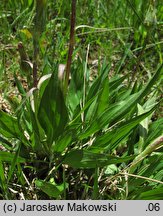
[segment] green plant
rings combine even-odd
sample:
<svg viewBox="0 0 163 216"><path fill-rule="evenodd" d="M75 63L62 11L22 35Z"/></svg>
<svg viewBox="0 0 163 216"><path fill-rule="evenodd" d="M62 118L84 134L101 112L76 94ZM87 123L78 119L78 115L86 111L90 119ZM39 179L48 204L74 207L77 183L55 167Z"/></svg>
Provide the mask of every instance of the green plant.
<svg viewBox="0 0 163 216"><path fill-rule="evenodd" d="M41 178L50 180L55 174L60 167L68 165L68 169L82 169L84 174L85 169L92 169L103 168L111 164L125 163L127 167L128 162L135 164L135 159L136 153L132 156L129 154L125 154L120 157L118 155L114 156L114 151L120 146L125 144L140 123L153 113L156 107L157 103L143 106L143 97L146 96L153 85L160 77L162 66L158 69L153 77L145 87L135 93L127 89L124 92L122 81L126 78L118 77L115 79L108 79L108 66L102 68L100 76L94 81L90 88L83 89L84 85L84 79L76 79L76 74L81 69L74 70L71 79L67 97L64 97L58 78L57 73L53 73L51 77L45 80L39 85L39 89L33 90L27 99L17 107L16 118L1 111L0 116L0 133L7 139L15 139L15 154L9 172L11 172L9 176L14 174L14 171L19 164L19 157L23 158L23 160L34 164L36 178L38 178L36 185L41 188L40 184L45 186L43 191L49 195L45 188L51 187L47 181L42 181ZM136 107L137 103L142 103L144 110L142 114L138 114ZM60 186L60 193L53 194L53 197L58 198L64 191L64 185ZM144 155L143 158L155 151L156 147ZM65 179L61 182L68 187L68 183L65 174ZM5 146L9 148L13 145L7 141ZM54 181L53 185L56 191L58 186L55 183L55 178L53 177ZM2 161L9 161L10 154ZM162 147L162 141L160 142L158 147ZM129 144L125 148L132 148ZM1 152L1 155L6 154L6 152ZM94 198L98 198L97 194ZM94 176L97 178L97 174Z"/></svg>
<svg viewBox="0 0 163 216"><path fill-rule="evenodd" d="M85 37L76 35L77 42L73 56L72 49L74 45L74 39L70 38L71 52L67 60L66 76L62 79L58 74L59 63L65 63L65 56L59 51L68 52L63 50L66 46L68 33L55 32L57 52L55 52L55 61L53 62L54 47L50 48L49 44L53 44L52 36L48 35L58 29L67 29L64 22L68 22L62 17L66 12L61 9L70 7L62 1L54 6L52 2L48 3L58 12L59 17L46 25L44 15L43 17L44 29L37 25L40 13L45 15L44 7L38 8L32 1L28 1L30 7L38 10L35 15L31 10L31 18L34 22L33 31L37 30L34 35L29 24L29 31L33 40L33 76L27 92L22 84L22 80L14 73L14 81L19 92L17 100L10 99L10 103L14 105L10 114L0 110L0 142L3 147L0 153L0 193L2 198L9 199L19 199L22 193L25 199L127 199L162 199L162 169L163 165L162 150L162 129L163 122L161 117L155 116L161 106L162 100L160 96L162 79L162 64L158 64L157 69L153 70L154 66L147 66L152 70L144 77L136 71L132 80L131 77L136 61L143 67L147 63L146 56L149 51L147 41L145 47L141 47L145 42L141 36L133 39L128 38L131 33L133 26L129 27L129 32L124 35L116 29L111 37L118 48L114 49L114 45L109 45L110 50L107 54L121 59L114 65L108 64L108 58L103 58L103 52L99 58L95 75L90 73L89 56L96 54L97 44L101 46L103 51L108 49L106 39L109 35L95 37L94 32L102 30L98 25L104 22L103 30L108 30L114 24L123 24L116 18L110 27L108 22L107 12L112 5L119 15L127 16L131 10L135 17L130 16L127 23L137 26L145 24L138 19L139 5L126 8L124 1L119 8L120 1L109 4L103 0L97 1L100 11L93 10L93 15L87 10L88 17L95 17L88 25L96 25L91 28L91 34L86 32L84 26L77 26L76 31L81 29L84 36L89 35L84 44L88 49L83 52L81 40ZM77 6L77 25L82 20L86 22L85 17L81 18L82 11ZM42 45L42 41L48 41L47 37L52 39L45 49ZM95 8L95 1L90 1L88 7ZM143 50L141 56L135 56L136 50ZM140 62L142 55L145 62ZM106 16L99 19L104 12ZM23 75L28 79L29 73ZM60 23L62 27L55 27ZM69 81L70 70L72 75ZM146 13L148 7L143 9ZM85 0L84 5L88 9ZM159 39L159 32L156 33ZM149 61L154 61L154 57ZM37 40L39 35L41 39ZM120 41L119 45L116 40ZM134 45L134 52L132 42Z"/></svg>

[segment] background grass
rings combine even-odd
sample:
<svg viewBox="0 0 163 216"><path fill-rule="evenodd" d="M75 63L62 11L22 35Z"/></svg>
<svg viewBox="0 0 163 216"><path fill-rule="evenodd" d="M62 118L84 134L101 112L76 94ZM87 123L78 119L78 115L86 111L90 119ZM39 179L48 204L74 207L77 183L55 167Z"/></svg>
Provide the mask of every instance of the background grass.
<svg viewBox="0 0 163 216"><path fill-rule="evenodd" d="M162 42L163 7L160 1L126 0L106 1L102 0L76 1L76 15L75 42L68 87L64 93L65 85L64 76L58 75L58 70L66 65L68 57L70 35L71 1L24 0L20 1L1 1L0 18L0 146L0 193L1 199L163 199L163 193L163 160L162 147L163 141L162 94Z"/></svg>

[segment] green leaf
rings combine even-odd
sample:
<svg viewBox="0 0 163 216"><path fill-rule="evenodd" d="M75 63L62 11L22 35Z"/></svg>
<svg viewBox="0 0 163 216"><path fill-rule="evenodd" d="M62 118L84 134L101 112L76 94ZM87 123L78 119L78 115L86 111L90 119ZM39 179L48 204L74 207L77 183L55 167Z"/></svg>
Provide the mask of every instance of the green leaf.
<svg viewBox="0 0 163 216"><path fill-rule="evenodd" d="M41 98L42 96L44 91L48 83L50 78L52 75L53 74L47 74L43 76L42 76L39 81L38 83L39 95Z"/></svg>
<svg viewBox="0 0 163 216"><path fill-rule="evenodd" d="M7 181L8 181L8 184L10 180L14 173L15 168L17 163L18 163L18 159L20 150L20 145L19 145L17 150L15 154L14 155L13 159L11 163L11 165L9 169Z"/></svg>
<svg viewBox="0 0 163 216"><path fill-rule="evenodd" d="M109 80L110 91L112 92L116 90L121 84L122 86L122 82L126 79L127 75L125 75L121 77L117 76L115 76Z"/></svg>
<svg viewBox="0 0 163 216"><path fill-rule="evenodd" d="M72 113L73 116L74 111L79 104L81 99L82 95L81 89L78 89L76 86L75 80L73 78L74 78L73 76L71 80L70 83L68 93L66 98L68 106L69 106L69 108Z"/></svg>
<svg viewBox="0 0 163 216"><path fill-rule="evenodd" d="M134 172L139 163L146 157L158 149L163 147L163 132L162 135L158 137L149 144L144 150L145 151L143 151L139 154L137 156L134 160L131 166L130 167L130 173Z"/></svg>
<svg viewBox="0 0 163 216"><path fill-rule="evenodd" d="M6 179L4 172L5 174L5 172L1 158L0 156L0 186L2 190L2 192L4 195L5 199L8 199L7 195L8 193L8 187Z"/></svg>
<svg viewBox="0 0 163 216"><path fill-rule="evenodd" d="M70 166L74 168L90 168L103 167L110 164L115 164L125 162L130 160L134 158L133 156L120 158L115 156L111 156L106 154L99 154L91 152L87 150L74 150L67 154L65 158L64 163L69 165Z"/></svg>
<svg viewBox="0 0 163 216"><path fill-rule="evenodd" d="M33 112L31 108L30 110L30 113L32 125L32 129L33 133L30 138L32 142L32 146L35 152L39 155L43 155L48 154L48 148L46 144L45 144L43 149L43 141L45 141L45 133L43 129L41 127L38 121L36 113Z"/></svg>
<svg viewBox="0 0 163 216"><path fill-rule="evenodd" d="M107 107L108 109L109 101L109 86L108 71L105 69L109 68L107 66L104 70L104 73L103 73L95 80L90 89L87 97L87 101L89 101L96 95L98 95L96 99L91 105L87 110L86 108L85 115L85 120L89 122L93 119L98 115L100 115Z"/></svg>
<svg viewBox="0 0 163 216"><path fill-rule="evenodd" d="M6 139L0 136L0 143L2 143L2 144L6 149L11 150L13 149L12 143L11 143Z"/></svg>
<svg viewBox="0 0 163 216"><path fill-rule="evenodd" d="M143 200L163 200L163 187L154 189L141 193L139 197L138 198L138 199Z"/></svg>
<svg viewBox="0 0 163 216"><path fill-rule="evenodd" d="M149 133L147 134L149 134L146 140L145 141L145 146L146 146L153 140L161 135L163 130L163 118L162 118L160 119L159 119L151 124L149 128Z"/></svg>
<svg viewBox="0 0 163 216"><path fill-rule="evenodd" d="M19 79L18 79L16 74L14 74L14 77L16 85L18 89L18 90L22 96L25 96L26 94L26 92L21 83Z"/></svg>
<svg viewBox="0 0 163 216"><path fill-rule="evenodd" d="M38 188L39 188L45 193L49 196L54 198L58 198L58 196L62 194L64 191L64 184L57 185L47 182L46 182L42 180L36 180L35 183Z"/></svg>
<svg viewBox="0 0 163 216"><path fill-rule="evenodd" d="M88 109L90 108L90 107L96 99L97 99L98 95L101 91L98 92L98 93L93 96L95 97L93 97L88 101L87 101L85 105L82 109L81 108L79 112L77 112L77 113L74 117L74 119L70 122L69 123L70 127L71 126L75 123L77 123L75 122L79 119L77 118L80 118L82 113Z"/></svg>
<svg viewBox="0 0 163 216"><path fill-rule="evenodd" d="M8 162L12 163L14 159L15 158L17 159L15 160L19 163L23 163L27 162L27 159L21 157L16 155L13 153L2 151L4 152L0 152L0 160L4 162Z"/></svg>
<svg viewBox="0 0 163 216"><path fill-rule="evenodd" d="M89 90L88 94L86 98L86 101L88 101L97 94L97 93L100 89L101 83L103 83L103 81L107 78L108 74L108 71L109 69L107 64L105 67L104 65L104 69L103 67L100 75L100 76L97 77L91 86Z"/></svg>
<svg viewBox="0 0 163 216"><path fill-rule="evenodd" d="M49 82L46 87L42 97L41 100L38 112L38 119L42 128L43 128L47 136L47 141L49 146L51 145L53 141L57 139L63 132L68 120L68 118L67 107L66 107L62 91L61 90L58 79L56 74L53 73L51 77Z"/></svg>
<svg viewBox="0 0 163 216"><path fill-rule="evenodd" d="M79 139L83 139L86 138L99 130L104 128L107 125L112 123L113 122L117 122L115 121L121 120L122 116L123 118L125 114L129 112L132 107L136 105L135 102L139 96L140 94L140 92L130 96L127 100L116 103L112 105L107 109L100 115L95 118L95 119L86 130L83 134L79 135Z"/></svg>
<svg viewBox="0 0 163 216"><path fill-rule="evenodd" d="M28 5L30 8L31 4L32 6L33 0L28 0Z"/></svg>
<svg viewBox="0 0 163 216"><path fill-rule="evenodd" d="M94 116L99 115L104 112L107 107L108 109L109 101L109 81L107 76L101 85L102 90L98 97L97 102L97 106L95 114L96 115Z"/></svg>
<svg viewBox="0 0 163 216"><path fill-rule="evenodd" d="M113 124L118 121L120 121L123 116L123 119L125 115L131 111L131 109L135 108L136 104L149 92L151 88L155 83L160 76L162 71L162 67L163 65L161 65L155 73L154 75L145 87L137 93L134 94L127 97L128 98L124 100L119 102L112 105L107 109L106 108L105 112L95 118L95 119L85 131L80 135L79 134L79 139L83 139L86 138L91 135L103 128L108 124Z"/></svg>
<svg viewBox="0 0 163 216"><path fill-rule="evenodd" d="M163 155L153 155L148 158L148 160L144 160L144 163L140 166L139 164L137 167L136 173L137 175L149 178L155 179L157 178L153 175L156 174L157 174L159 170L162 170L163 166ZM135 187L136 188L140 187L148 180L140 178L130 177L128 183L130 192L131 190L135 191ZM150 184L151 186L151 183L155 184L159 184L158 183L150 181L148 181ZM158 166L161 165L160 167Z"/></svg>
<svg viewBox="0 0 163 216"><path fill-rule="evenodd" d="M139 142L138 144L139 148L138 146L139 150L139 153L142 152L144 146L144 142L147 136L148 130L149 121L148 117L144 119L140 122L139 127ZM143 107L139 104L138 105L138 113L139 115L144 113L145 111Z"/></svg>
<svg viewBox="0 0 163 216"><path fill-rule="evenodd" d="M56 152L63 152L67 146L71 143L72 139L72 133L71 133L67 131L65 131L65 134L64 134L60 137L59 138L56 142L53 149L55 153Z"/></svg>
<svg viewBox="0 0 163 216"><path fill-rule="evenodd" d="M92 145L89 149L90 150L97 151L95 152L104 150L107 148L108 150L108 148L112 150L116 148L124 138L126 138L134 127L139 124L142 120L149 116L155 109L155 107L151 109L151 110L125 122L118 127L114 129L113 130L106 133L101 136L98 136Z"/></svg>
<svg viewBox="0 0 163 216"><path fill-rule="evenodd" d="M0 133L5 137L9 138L13 138L22 139L23 141L27 139L25 137L24 135L20 129L18 122L19 121L15 118L9 115L2 111L0 111Z"/></svg>
<svg viewBox="0 0 163 216"><path fill-rule="evenodd" d="M113 175L118 172L118 169L116 165L114 164L110 164L112 165L108 165L105 171L105 174L108 175Z"/></svg>

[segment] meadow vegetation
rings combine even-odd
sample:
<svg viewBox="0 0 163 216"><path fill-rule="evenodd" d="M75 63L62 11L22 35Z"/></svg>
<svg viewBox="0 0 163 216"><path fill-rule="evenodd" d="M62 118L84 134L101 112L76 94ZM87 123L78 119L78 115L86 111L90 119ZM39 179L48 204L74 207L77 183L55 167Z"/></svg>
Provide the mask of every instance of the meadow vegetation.
<svg viewBox="0 0 163 216"><path fill-rule="evenodd" d="M163 83L163 6L160 0L108 0L71 0L23 0L19 1L15 0L4 1L0 0L1 5L0 12L0 199L87 199L134 200L139 199L143 200L147 199L158 200L163 199L163 111L162 107Z"/></svg>

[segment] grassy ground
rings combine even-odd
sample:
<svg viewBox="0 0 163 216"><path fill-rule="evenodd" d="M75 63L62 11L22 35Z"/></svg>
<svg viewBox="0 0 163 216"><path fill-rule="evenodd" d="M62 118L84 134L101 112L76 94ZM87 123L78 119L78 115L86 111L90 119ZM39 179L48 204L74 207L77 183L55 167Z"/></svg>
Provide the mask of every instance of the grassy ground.
<svg viewBox="0 0 163 216"><path fill-rule="evenodd" d="M163 142L162 77L163 19L163 7L160 0L139 1L135 0L114 0L66 1L26 0L18 1L2 1L0 12L0 136L0 199L7 199L159 199L163 199Z"/></svg>

